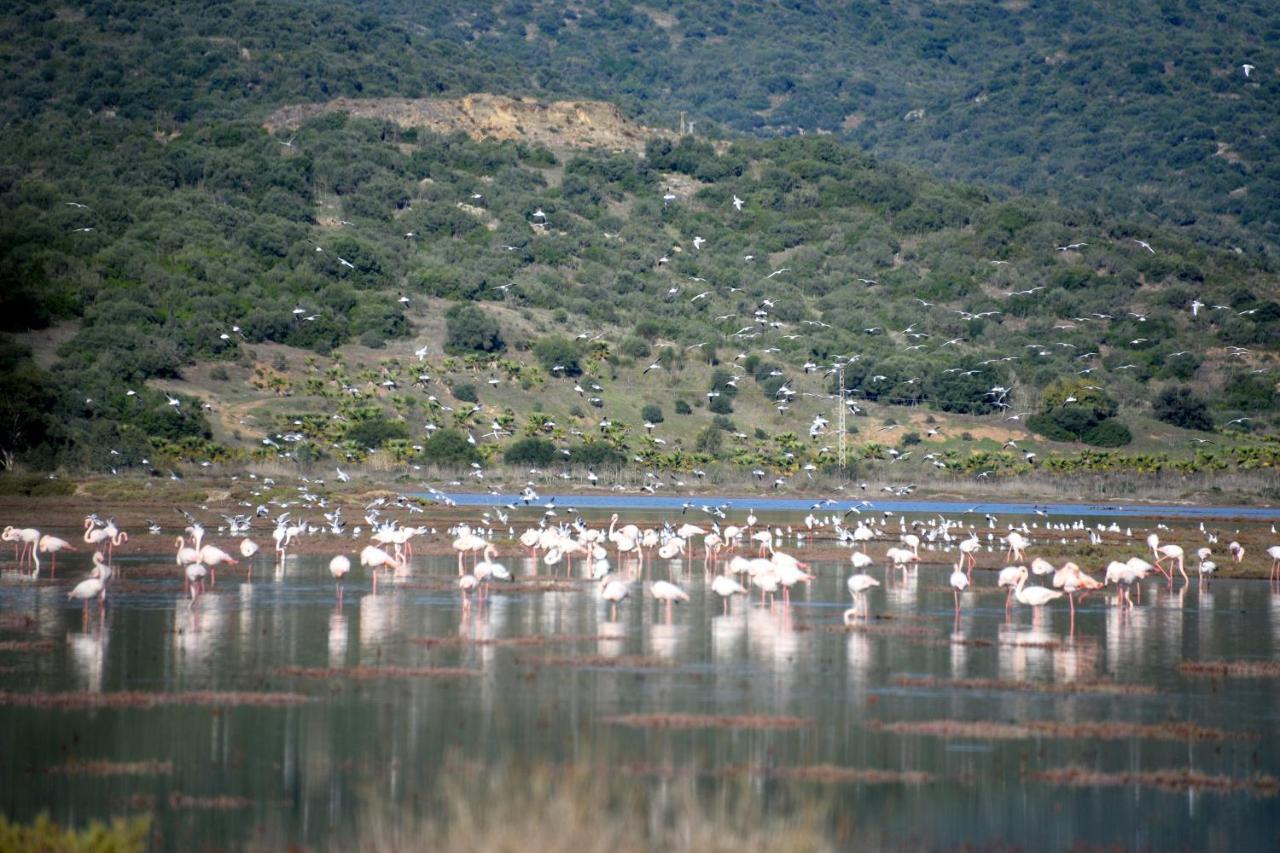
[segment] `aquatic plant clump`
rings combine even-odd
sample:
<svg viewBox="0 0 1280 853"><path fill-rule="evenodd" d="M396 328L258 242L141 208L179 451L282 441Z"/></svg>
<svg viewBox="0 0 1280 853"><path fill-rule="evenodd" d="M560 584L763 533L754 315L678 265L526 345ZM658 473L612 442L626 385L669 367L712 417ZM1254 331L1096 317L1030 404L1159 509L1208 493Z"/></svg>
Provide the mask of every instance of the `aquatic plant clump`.
<svg viewBox="0 0 1280 853"><path fill-rule="evenodd" d="M1179 664L1179 672L1184 675L1199 676L1249 678L1271 678L1280 677L1280 662L1276 661L1190 661Z"/></svg>
<svg viewBox="0 0 1280 853"><path fill-rule="evenodd" d="M671 729L797 729L812 728L816 724L813 719L788 716L758 715L698 715L678 714L641 714L606 716L600 721L605 724L644 728Z"/></svg>
<svg viewBox="0 0 1280 853"><path fill-rule="evenodd" d="M1073 787L1150 787L1172 792L1199 791L1222 793L1248 792L1255 795L1270 797L1280 793L1280 781L1269 775L1260 775L1250 778L1240 778L1208 774L1188 768L1170 768L1156 771L1136 772L1098 772L1075 766L1031 772L1023 777L1028 781Z"/></svg>
<svg viewBox="0 0 1280 853"><path fill-rule="evenodd" d="M1149 695L1157 692L1155 685L1133 684L1099 680L1085 680L1059 683L1019 681L995 679L955 679L899 676L891 679L894 686L939 689L1007 691L1064 694Z"/></svg>
<svg viewBox="0 0 1280 853"><path fill-rule="evenodd" d="M1062 723L1050 721L1034 721L1023 723L1004 723L981 721L934 720L930 721L871 721L866 724L870 730L909 735L996 740L1045 738L1122 740L1138 738L1183 741L1228 741L1259 740L1258 732L1233 732L1187 723L1146 724L1111 722Z"/></svg>
<svg viewBox="0 0 1280 853"><path fill-rule="evenodd" d="M0 691L0 706L16 706L46 709L69 710L117 708L145 709L166 706L182 706L228 707L243 706L276 707L303 704L312 700L303 694L276 692L196 692L150 693L138 691L123 691L107 693L77 692L56 693Z"/></svg>
<svg viewBox="0 0 1280 853"><path fill-rule="evenodd" d="M290 666L278 668L275 673L285 676L304 678L329 679L344 678L367 680L376 679L419 678L454 678L475 676L480 674L478 670L455 667L407 667L399 666L335 668Z"/></svg>

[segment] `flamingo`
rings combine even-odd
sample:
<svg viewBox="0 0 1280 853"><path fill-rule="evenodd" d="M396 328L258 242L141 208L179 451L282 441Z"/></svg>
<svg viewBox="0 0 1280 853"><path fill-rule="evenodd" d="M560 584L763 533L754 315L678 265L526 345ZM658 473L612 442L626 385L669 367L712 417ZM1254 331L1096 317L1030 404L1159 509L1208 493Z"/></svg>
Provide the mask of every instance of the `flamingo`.
<svg viewBox="0 0 1280 853"><path fill-rule="evenodd" d="M85 518L85 525L84 542L95 546L104 542L107 546L107 558L108 562L112 559L114 547L117 547L127 541L128 537L127 533L118 529L112 520L108 520L102 528L94 527L94 517Z"/></svg>
<svg viewBox="0 0 1280 853"><path fill-rule="evenodd" d="M42 535L39 540L36 551L43 553L47 553L51 555L51 576L56 574L56 554L61 550L75 551L76 549L67 541L51 535ZM38 562L37 564L37 574L38 572Z"/></svg>
<svg viewBox="0 0 1280 853"><path fill-rule="evenodd" d="M478 587L479 581L475 574L467 573L462 576L458 581L458 586L462 594L463 600L463 605L464 609L470 608L470 600L469 596L470 592Z"/></svg>
<svg viewBox="0 0 1280 853"><path fill-rule="evenodd" d="M203 591L203 581L207 574L207 570L205 566L198 562L193 562L185 567L184 571L186 588L189 592L191 597L191 606L193 606L197 595L197 584L201 592Z"/></svg>
<svg viewBox="0 0 1280 853"><path fill-rule="evenodd" d="M1019 574L1018 582L1015 588L1014 596L1019 603L1035 608L1039 608L1063 596L1063 592L1038 586L1023 588L1030 574L1024 569Z"/></svg>
<svg viewBox="0 0 1280 853"><path fill-rule="evenodd" d="M717 574L712 583L711 587L713 592L722 598L724 613L728 613L730 598L736 594L747 595L749 591L737 581L723 574Z"/></svg>
<svg viewBox="0 0 1280 853"><path fill-rule="evenodd" d="M850 624L853 618L857 618L858 610L857 604L862 603L862 618L866 620L868 603L866 593L873 587L880 586L880 581L866 573L860 573L848 577L847 586L855 605L852 609L845 611L844 618L845 624Z"/></svg>
<svg viewBox="0 0 1280 853"><path fill-rule="evenodd" d="M1245 548L1238 541L1231 541L1228 546L1228 550L1235 562L1242 562L1245 555Z"/></svg>
<svg viewBox="0 0 1280 853"><path fill-rule="evenodd" d="M869 555L864 552L855 551L851 553L851 563L855 569L863 569L868 567L873 564L873 560Z"/></svg>
<svg viewBox="0 0 1280 853"><path fill-rule="evenodd" d="M966 590L969 584L969 577L963 567L964 563L963 554L961 560L957 563L949 577L949 581L950 585L953 589L953 594L955 602L955 609L958 617L959 609L959 600L960 594Z"/></svg>
<svg viewBox="0 0 1280 853"><path fill-rule="evenodd" d="M474 561L478 553L489 543L482 537L465 528L460 531L458 536L452 541L451 545L458 553L458 573L460 577L464 572L464 555L468 552L472 553Z"/></svg>
<svg viewBox="0 0 1280 853"><path fill-rule="evenodd" d="M180 566L184 566L199 561L200 555L198 550L187 546L184 537L178 536L175 543L176 549L175 563Z"/></svg>
<svg viewBox="0 0 1280 853"><path fill-rule="evenodd" d="M672 605L679 601L689 602L689 595L677 585L664 581L657 581L652 584L650 592L655 599L666 602L667 622L671 623L672 613Z"/></svg>
<svg viewBox="0 0 1280 853"><path fill-rule="evenodd" d="M629 596L629 584L624 580L614 577L608 570L607 561L598 561L597 568L600 562L604 563L605 572L600 579L601 589L600 593L602 598L610 603L611 609L611 621L616 621L616 609L618 604Z"/></svg>
<svg viewBox="0 0 1280 853"><path fill-rule="evenodd" d="M341 554L335 556L330 560L328 568L331 575L335 580L337 596L340 605L343 597L343 590L342 581L349 572L351 567L350 559L346 556Z"/></svg>
<svg viewBox="0 0 1280 853"><path fill-rule="evenodd" d="M1020 566L1008 566L1001 569L998 574L997 583L997 587L1006 587L1008 591L1006 598L1006 611L1011 608L1013 597L1013 593L1021 573L1026 571L1026 567Z"/></svg>
<svg viewBox="0 0 1280 853"><path fill-rule="evenodd" d="M1181 546L1174 544L1161 545L1157 533L1152 533L1147 538L1147 542L1156 558L1155 566L1159 569L1168 577L1170 590L1173 584L1172 567L1166 571L1161 564L1164 560L1168 559L1176 563L1185 583L1189 583L1189 579L1185 571L1184 560L1184 552Z"/></svg>
<svg viewBox="0 0 1280 853"><path fill-rule="evenodd" d="M1201 583L1206 585L1210 577L1217 567L1215 563L1202 557L1199 561L1198 566L1198 570Z"/></svg>
<svg viewBox="0 0 1280 853"><path fill-rule="evenodd" d="M970 537L960 543L958 547L963 557L968 563L967 573L971 574L972 569L975 567L976 563L975 553L979 551L981 547L981 543L976 534L971 534Z"/></svg>
<svg viewBox="0 0 1280 853"><path fill-rule="evenodd" d="M244 559L252 561L260 549L256 542L246 536L239 544L239 551Z"/></svg>
<svg viewBox="0 0 1280 853"><path fill-rule="evenodd" d="M81 600L84 604L84 609L87 610L89 600L96 597L99 599L99 609L104 608L106 593L106 581L96 569L90 577L80 583L68 593L68 599L74 599Z"/></svg>
<svg viewBox="0 0 1280 853"><path fill-rule="evenodd" d="M224 563L235 566L238 562L231 555L211 544L205 544L199 551L198 561L210 569L211 585L216 585L216 572L214 566Z"/></svg>
<svg viewBox="0 0 1280 853"><path fill-rule="evenodd" d="M20 567L27 557L29 548L33 554L41 536L40 532L33 528L14 528L10 526L5 528L3 535L3 540L15 542L15 555ZM20 553L18 543L22 543Z"/></svg>
<svg viewBox="0 0 1280 853"><path fill-rule="evenodd" d="M789 589L799 582L811 583L815 576L805 571L808 565L785 553L774 552L770 560L774 567L774 573L783 588L784 596L784 604L789 605Z"/></svg>
<svg viewBox="0 0 1280 853"><path fill-rule="evenodd" d="M483 560L477 562L473 569L476 578L482 583L481 590L481 597L483 598L490 578L502 581L512 581L512 576L503 564L491 561L498 553L497 547L489 542L484 549Z"/></svg>
<svg viewBox="0 0 1280 853"><path fill-rule="evenodd" d="M365 547L360 553L360 566L371 568L375 594L377 585L377 572L379 568L387 568L397 571L402 570L407 565L404 557L398 558L394 557L382 549L371 545Z"/></svg>
<svg viewBox="0 0 1280 853"><path fill-rule="evenodd" d="M1280 545L1276 545L1268 547L1266 553L1274 560L1269 575L1270 582L1280 582Z"/></svg>
<svg viewBox="0 0 1280 853"><path fill-rule="evenodd" d="M860 522L853 533L853 540L861 545L864 554L866 551L866 543L874 538L874 533L871 529Z"/></svg>
<svg viewBox="0 0 1280 853"><path fill-rule="evenodd" d="M1007 548L1006 555L1006 559L1020 560L1025 558L1024 550L1028 547L1029 542L1023 535L1016 531L1010 531L1006 537Z"/></svg>
<svg viewBox="0 0 1280 853"><path fill-rule="evenodd" d="M1055 588L1061 589L1068 595L1071 617L1071 625L1074 626L1074 593L1079 590L1089 591L1101 588L1103 584L1084 572L1073 562L1066 562L1053 576L1052 583Z"/></svg>

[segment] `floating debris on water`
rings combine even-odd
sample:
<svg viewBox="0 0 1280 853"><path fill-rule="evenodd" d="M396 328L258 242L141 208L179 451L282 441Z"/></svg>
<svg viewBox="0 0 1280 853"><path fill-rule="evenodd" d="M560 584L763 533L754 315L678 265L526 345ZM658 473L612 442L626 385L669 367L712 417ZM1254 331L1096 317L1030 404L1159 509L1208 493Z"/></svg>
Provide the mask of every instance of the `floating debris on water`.
<svg viewBox="0 0 1280 853"><path fill-rule="evenodd" d="M301 694L278 692L196 692L150 693L138 691L123 691L104 693L80 692L57 693L0 691L0 706L14 706L66 710L121 708L149 708L178 705L217 707L246 706L286 706L308 703L312 698Z"/></svg>
<svg viewBox="0 0 1280 853"><path fill-rule="evenodd" d="M444 678L467 677L479 675L480 671L475 669L454 667L361 666L346 668L335 668L290 666L278 668L275 673L284 676L306 678L346 678L366 680L373 679L416 678Z"/></svg>
<svg viewBox="0 0 1280 853"><path fill-rule="evenodd" d="M854 624L848 625L838 624L823 626L822 631L829 633L855 633L871 635L911 637L928 637L937 633L934 629L908 625L882 624Z"/></svg>
<svg viewBox="0 0 1280 853"><path fill-rule="evenodd" d="M582 655L584 656L555 656L518 658L516 662L524 665L562 667L590 667L644 669L662 669L670 667L670 662L660 658L647 656Z"/></svg>
<svg viewBox="0 0 1280 853"><path fill-rule="evenodd" d="M8 613L10 614L0 614L0 630L11 631L25 631L34 629L38 622L32 617L25 615Z"/></svg>
<svg viewBox="0 0 1280 853"><path fill-rule="evenodd" d="M1257 740L1261 738L1257 732L1233 732L1186 723L1140 724L1136 723L1106 722L1063 723L1052 721L1033 721L1022 723L1004 723L981 721L932 720L928 721L869 721L867 729L905 735L910 734L951 738L994 739L1027 739L1043 737L1055 738L1116 740L1137 738L1188 741L1196 740L1208 741Z"/></svg>
<svg viewBox="0 0 1280 853"><path fill-rule="evenodd" d="M994 679L952 679L929 677L897 676L890 681L894 686L945 689L1010 691L1060 694L1086 693L1118 695L1149 695L1158 692L1154 685L1136 684L1099 680L1086 680L1059 683L1018 681Z"/></svg>
<svg viewBox="0 0 1280 853"><path fill-rule="evenodd" d="M1275 796L1280 790L1280 780L1267 774L1249 778L1210 775L1188 768L1172 768L1155 771L1099 772L1076 766L1028 772L1023 778L1028 781L1074 787L1125 787L1134 786L1151 787L1173 792L1183 792L1193 790L1217 793L1247 792L1260 796Z"/></svg>
<svg viewBox="0 0 1280 853"><path fill-rule="evenodd" d="M0 652L33 651L52 651L54 647L53 641L39 640L37 641L0 641Z"/></svg>
<svg viewBox="0 0 1280 853"><path fill-rule="evenodd" d="M815 724L814 719L788 716L754 715L701 715L676 713L672 714L641 714L606 716L600 720L605 724L644 728L697 729L791 729L812 728Z"/></svg>
<svg viewBox="0 0 1280 853"><path fill-rule="evenodd" d="M248 808L253 805L253 800L247 797L227 795L210 796L206 797L189 795L178 792L171 792L168 798L168 804L171 809L226 810L235 810Z"/></svg>
<svg viewBox="0 0 1280 853"><path fill-rule="evenodd" d="M596 642L610 640L619 640L623 638L604 635L527 635L521 636L494 638L473 638L461 636L426 636L409 638L411 643L429 647L442 646L447 647L476 645L483 646L509 645L516 646L532 646L586 642Z"/></svg>
<svg viewBox="0 0 1280 853"><path fill-rule="evenodd" d="M1221 677L1252 678L1265 678L1280 677L1280 661L1190 661L1179 664L1179 670L1183 675Z"/></svg>
<svg viewBox="0 0 1280 853"><path fill-rule="evenodd" d="M94 761L84 761L72 759L61 765L54 765L44 768L44 773L52 775L103 776L138 776L169 775L173 773L173 761L156 761L152 760L132 762Z"/></svg>

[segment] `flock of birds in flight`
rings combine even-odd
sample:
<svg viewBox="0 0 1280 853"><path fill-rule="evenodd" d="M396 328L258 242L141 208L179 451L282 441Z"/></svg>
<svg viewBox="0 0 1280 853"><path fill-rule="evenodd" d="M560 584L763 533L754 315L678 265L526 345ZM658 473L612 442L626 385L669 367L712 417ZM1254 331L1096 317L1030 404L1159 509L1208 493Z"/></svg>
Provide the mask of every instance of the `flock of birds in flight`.
<svg viewBox="0 0 1280 853"><path fill-rule="evenodd" d="M1086 389L1101 391L1100 377L1106 372L1116 375L1140 367L1134 362L1103 368L1101 360L1105 326L1119 315L1099 312L1058 320L1053 331L1076 334L1086 327L1097 331L1088 350L1078 352L1080 339L1025 343L1023 351L994 355L967 368L948 368L947 372L977 375L982 368L1025 359L1042 359L1068 351L1079 365L1074 374L1094 383ZM829 324L817 319L783 322L773 311L784 297L766 294L760 297L749 321L730 334L726 329L738 318L734 312L714 315L715 323L724 328L724 342L742 349L723 364L737 374L728 384L733 387L746 373L740 363L750 355L749 341L758 341L758 355L766 357L783 352L777 343L799 339L804 332L794 326L823 327ZM867 335L892 335L908 351L941 351L969 343L963 335L935 341L939 331L918 329L932 318L926 313L919 320L897 330L870 325L862 330ZM997 383L984 390L977 400L945 401L955 403L985 403L1001 411L1004 421L1017 423L1028 413L1013 411L1010 387ZM780 416L787 416L798 396L838 400L838 395L796 391L794 379L778 369L784 380L773 394L772 404ZM875 398L896 383L878 373L865 377L845 401L852 415L862 414L857 397ZM427 392L433 377L421 369L410 379L385 366L377 390L394 391L407 381ZM705 286L686 301L693 309L708 306L715 299L745 292L740 287L729 287L722 293L698 275L689 275L690 282ZM802 366L803 372L830 375L861 360L862 354L832 355L828 364L820 365L809 357ZM286 459L294 454L287 444L301 440L303 435L284 430L262 436L261 443ZM1256 307L1239 310L1228 304L1209 304L1195 297L1188 306L1193 318L1205 311L1226 312L1226 316L1246 316L1257 312ZM469 443L508 437L514 430L494 417L486 433L466 429ZM1227 358L1248 362L1252 373L1268 372L1266 364L1257 365L1254 350L1234 344L1224 349ZM603 386L596 380L574 380L574 390L595 405L602 405ZM965 321L1001 316L1003 311L953 308L948 312ZM808 427L809 438L816 440L828 432L829 418L819 412ZM550 217L540 206L527 217L535 231L550 228ZM1078 253L1090 246L1090 240L1077 239L1054 247L1059 253ZM319 320L319 312L299 304L292 312L298 322ZM1116 241L1154 255L1158 250L1147 240L1132 238ZM1004 292L1005 299L1034 296L1043 285ZM644 429L657 448L666 447L667 439L655 434L656 424L645 422ZM428 400L434 412L453 412L455 408L430 395ZM659 269L668 265L673 254L685 252L678 244L654 263ZM238 324L219 334L225 342L245 335ZM1148 319L1144 312L1126 311L1121 319L1143 324ZM660 358L642 367L641 376L667 368ZM605 332L578 332L576 340L593 342L604 337ZM492 416L483 403L474 403L466 416ZM671 189L662 191L663 205L676 204L681 197ZM766 283L792 271L790 267L780 267L763 276ZM747 201L733 193L729 206L741 214ZM672 302L684 291L680 285L671 285L663 297ZM347 258L335 256L339 270L355 270L357 265ZM947 467L936 453L921 457L935 468ZM598 427L604 432L614 425L616 419L606 416L599 418ZM551 368L552 375L568 380L570 374L562 364ZM427 360L428 347L420 346L414 352L420 365ZM696 235L691 240L695 254L709 241ZM1132 347L1151 342L1151 337L1139 335L1127 343ZM183 405L181 398L167 393L167 404L178 409ZM856 280L870 289L880 284L875 278L861 277ZM428 437L442 427L433 420L423 426ZM922 377L900 380L907 386L923 387ZM357 398L366 392L349 384L343 390ZM475 191L468 198L473 204L484 204L484 195ZM1249 424L1249 416L1229 420L1224 426ZM709 402L726 390L714 387L706 392ZM906 461L911 451L891 455L891 462ZM710 340L685 346L686 351L706 347ZM917 297L922 312L936 304ZM519 283L513 281L498 288L507 294ZM1247 79L1255 69L1248 63L1240 67ZM91 208L79 202L69 201L65 204L86 211ZM773 345L764 346L770 333L781 336ZM326 254L325 247L312 242L315 253ZM1008 266L1008 260L992 260L993 266ZM829 455L833 449L825 445L817 455ZM398 302L407 307L411 298L401 295ZM411 230L402 236L410 240L419 236ZM489 385L496 386L502 381L491 375ZM1025 455L1030 463L1036 461L1034 453ZM293 137L281 144L293 148ZM1212 442L1203 438L1194 440L1201 445ZM756 255L745 255L746 261L756 261ZM1189 354L1184 351L1169 354L1173 357ZM127 396L136 397L136 391L128 389ZM355 225L339 219L341 226Z"/></svg>

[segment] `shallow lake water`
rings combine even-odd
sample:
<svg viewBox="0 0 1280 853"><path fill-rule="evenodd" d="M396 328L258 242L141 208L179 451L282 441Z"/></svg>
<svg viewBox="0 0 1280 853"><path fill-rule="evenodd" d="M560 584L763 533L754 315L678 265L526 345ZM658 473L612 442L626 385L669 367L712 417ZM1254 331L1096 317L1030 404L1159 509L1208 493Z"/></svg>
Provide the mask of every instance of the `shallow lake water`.
<svg viewBox="0 0 1280 853"><path fill-rule="evenodd" d="M1280 801L1273 791L1165 790L1136 775L1116 786L1035 774L1074 767L1106 775L1188 770L1247 783L1261 773L1280 777L1280 678L1209 678L1180 672L1179 663L1200 660L1276 660L1280 654L1280 599L1265 582L1224 581L1175 593L1148 581L1139 606L1127 615L1095 595L1079 605L1072 634L1065 601L1037 617L1022 606L1007 614L991 573L979 573L956 614L946 565L926 562L904 576L871 569L886 584L870 593L867 628L845 631L847 561L814 561L815 583L797 587L789 609L735 597L726 616L697 561L681 582L693 599L667 616L638 580L614 620L592 582L574 581L555 591L497 587L485 606L461 606L454 558L415 557L407 584L382 582L374 595L366 572L356 569L339 605L323 559L298 556L279 573L261 559L250 581L238 570L220 572L215 587L190 607L176 578L149 577L165 560L118 559L122 574L103 614L66 602L71 579L85 574L84 559L61 564L58 581L33 583L8 570L0 578L0 689L9 693L260 691L302 693L308 701L276 707L175 705L84 709L0 703L0 812L24 821L43 811L70 825L119 814L152 813L165 846L279 844L339 847L361 841L386 814L415 814L458 768L525 762L654 769L653 786L667 773L694 773L710 787L745 768L766 803L787 769L825 766L928 774L919 781L816 781L792 787L789 797L811 796L853 829L852 842L873 845L1019 844L1034 849L1060 849L1082 842L1150 848L1276 848ZM799 717L796 728L656 728L621 724L611 717L648 714ZM964 730L949 737L914 725L930 721L1032 724L1137 723L1153 727L1111 738L1053 727L1020 734ZM172 762L160 772L102 775L49 772L72 761ZM1208 739L1165 734L1171 721L1215 729ZM462 673L369 672L373 667L462 668ZM1098 681L1150 692L1087 692ZM524 557L502 558L519 577L534 568ZM989 679L996 684L958 686L952 679ZM665 578L670 566L655 561L650 572ZM532 636L543 642L488 642ZM1063 691L1014 689L1014 683Z"/></svg>

